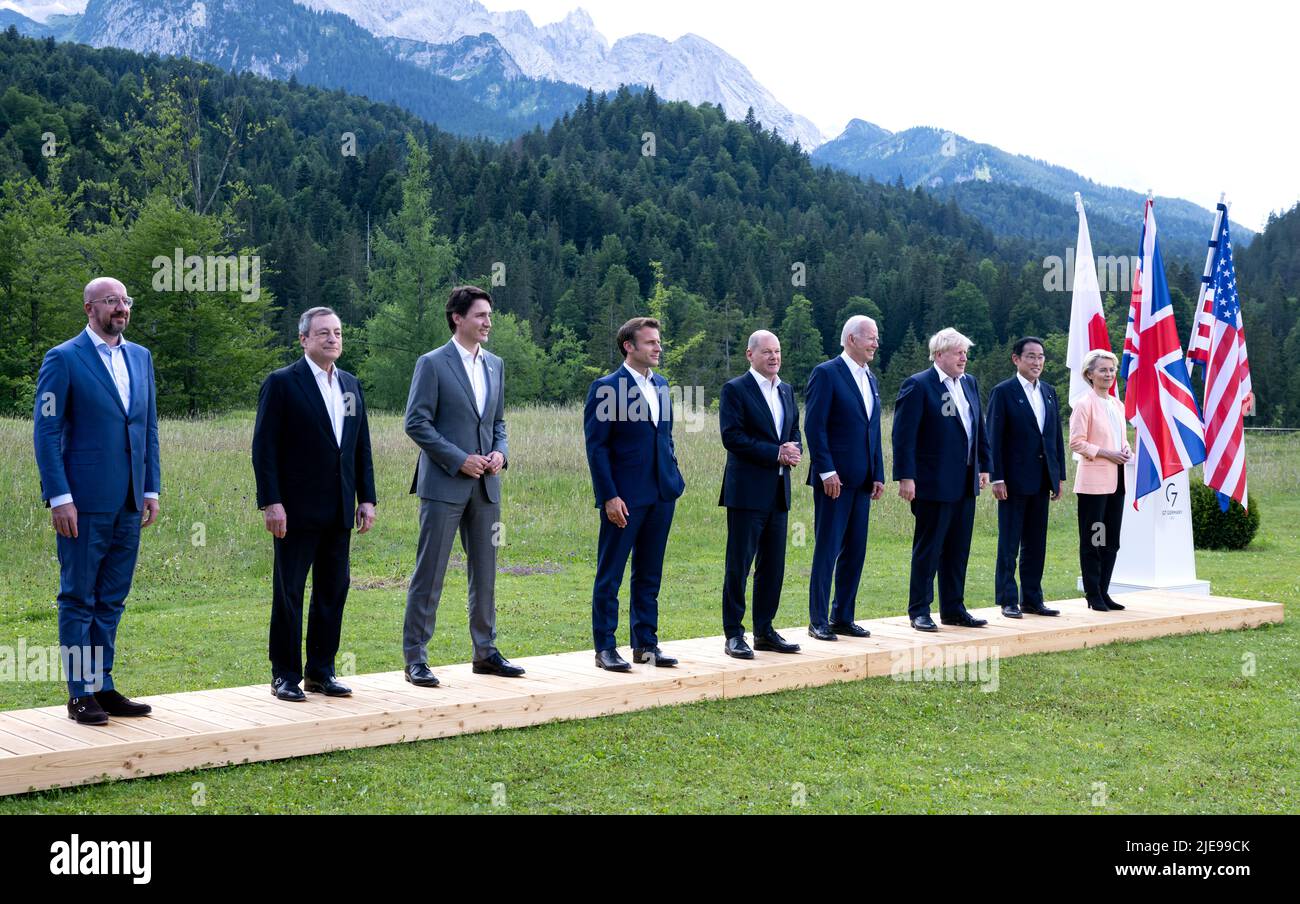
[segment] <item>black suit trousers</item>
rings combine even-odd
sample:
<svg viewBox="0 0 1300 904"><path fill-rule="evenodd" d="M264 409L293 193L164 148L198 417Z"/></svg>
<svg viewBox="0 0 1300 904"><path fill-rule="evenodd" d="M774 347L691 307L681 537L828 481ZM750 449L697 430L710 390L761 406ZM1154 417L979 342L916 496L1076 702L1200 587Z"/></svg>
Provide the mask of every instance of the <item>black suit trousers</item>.
<svg viewBox="0 0 1300 904"><path fill-rule="evenodd" d="M744 635L745 593L751 567L754 566L753 593L754 634L760 636L772 631L784 580L788 511L775 509L766 511L735 508L727 508L728 531L723 590L723 624L727 638ZM784 486L778 485L781 501L784 502Z"/></svg>
<svg viewBox="0 0 1300 904"><path fill-rule="evenodd" d="M911 506L915 521L909 592L908 617L914 618L929 614L934 597L934 581L938 575L940 610L941 617L960 617L966 610L964 604L964 586L973 528L976 499L972 492L953 502L913 499Z"/></svg>
<svg viewBox="0 0 1300 904"><path fill-rule="evenodd" d="M313 584L309 610L306 642L307 658L305 678L321 680L335 675L335 658L339 646L343 612L350 581L349 555L351 530L334 527L316 530L295 530L291 516L286 537L274 539L273 595L269 650L273 676L296 682L303 680L302 651L302 616L306 579L310 570Z"/></svg>
<svg viewBox="0 0 1300 904"><path fill-rule="evenodd" d="M1032 606L1040 606L1045 602L1042 587L1050 501L1050 493L1046 490L1031 494L1008 494L1008 498L997 502L999 532L995 573L995 599L999 606L1026 604ZM1020 584L1018 589L1016 580L1017 560L1019 560Z"/></svg>

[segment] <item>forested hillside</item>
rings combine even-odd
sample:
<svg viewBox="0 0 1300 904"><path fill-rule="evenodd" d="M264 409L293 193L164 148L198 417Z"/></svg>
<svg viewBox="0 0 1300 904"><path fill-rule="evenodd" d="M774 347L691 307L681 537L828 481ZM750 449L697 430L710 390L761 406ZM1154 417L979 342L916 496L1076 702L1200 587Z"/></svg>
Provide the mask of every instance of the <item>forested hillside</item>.
<svg viewBox="0 0 1300 904"><path fill-rule="evenodd" d="M511 371L511 402L572 399L614 361L612 330L631 314L657 312L666 320L670 377L714 397L722 381L744 369L743 340L757 326L776 328L786 348L785 377L799 387L810 366L838 349L839 325L850 312L868 312L881 320L884 391L925 363L920 341L941 325L956 325L978 342L973 368L985 383L1006 372L1006 345L1023 332L1047 334L1055 379L1061 380L1070 293L1046 289L1044 262L1018 241L1003 241L947 200L814 167L805 154L753 121L728 121L715 106L662 102L653 91L588 97L572 115L505 145L460 140L396 108L310 87L228 74L201 64L22 38L12 31L0 35L0 73L8 87L0 100L0 296L6 328L0 336L0 410L29 412L31 386L43 351L83 324L78 290L92 272L120 274L137 300L131 334L151 346L160 365L160 402L169 413L195 413L250 404L265 368L293 354L296 314L314 303L338 308L349 328L344 366L361 373L373 405L400 407L415 356L447 338L441 310L450 284L481 280L499 300L493 343ZM179 248L188 254L241 254L260 258L260 291L252 301L233 291L157 291L153 261ZM1169 275L1184 336L1199 273L1173 266ZM1289 416L1281 393L1257 378L1261 423ZM1251 335L1252 363L1266 369L1296 322L1293 302L1273 353ZM1117 348L1128 296L1118 292L1108 303ZM1259 308L1246 297L1248 331Z"/></svg>

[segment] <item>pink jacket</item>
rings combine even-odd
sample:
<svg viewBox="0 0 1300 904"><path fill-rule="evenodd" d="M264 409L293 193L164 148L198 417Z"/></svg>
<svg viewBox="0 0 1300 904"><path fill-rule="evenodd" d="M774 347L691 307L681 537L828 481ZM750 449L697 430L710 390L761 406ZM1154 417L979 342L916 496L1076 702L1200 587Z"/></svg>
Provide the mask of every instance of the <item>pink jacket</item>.
<svg viewBox="0 0 1300 904"><path fill-rule="evenodd" d="M1071 408L1069 448L1080 455L1074 488L1076 493L1091 494L1113 494L1118 487L1116 464L1098 456L1099 449L1131 450L1126 436L1115 439L1106 406L1117 402L1103 398L1091 391Z"/></svg>

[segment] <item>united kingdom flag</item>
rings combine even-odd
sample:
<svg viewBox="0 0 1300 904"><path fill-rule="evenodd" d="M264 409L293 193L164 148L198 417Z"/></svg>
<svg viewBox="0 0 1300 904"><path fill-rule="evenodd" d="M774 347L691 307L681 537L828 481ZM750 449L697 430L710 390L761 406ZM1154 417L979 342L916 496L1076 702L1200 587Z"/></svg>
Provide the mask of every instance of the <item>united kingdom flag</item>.
<svg viewBox="0 0 1300 904"><path fill-rule="evenodd" d="M1165 480L1204 461L1206 453L1202 422L1183 355L1158 243L1153 201L1146 200L1139 269L1135 274L1121 369L1125 382L1125 411L1137 434L1135 509L1142 498L1160 489Z"/></svg>

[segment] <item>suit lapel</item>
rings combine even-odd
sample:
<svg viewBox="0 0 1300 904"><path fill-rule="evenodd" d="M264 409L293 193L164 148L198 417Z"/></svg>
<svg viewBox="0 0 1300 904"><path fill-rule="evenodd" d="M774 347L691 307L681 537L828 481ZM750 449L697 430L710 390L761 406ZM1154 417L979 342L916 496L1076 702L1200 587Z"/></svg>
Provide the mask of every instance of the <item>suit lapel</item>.
<svg viewBox="0 0 1300 904"><path fill-rule="evenodd" d="M471 410L478 419L482 420L482 414L478 411L477 402L462 359L459 347L454 340L449 340L446 346L448 360L455 377L465 391Z"/></svg>
<svg viewBox="0 0 1300 904"><path fill-rule="evenodd" d="M355 378L337 369L337 376L340 382L340 388L343 394L344 407L342 437L340 444L341 449L348 448L356 432L360 412L358 407L360 403ZM350 412L348 401L350 396L352 400Z"/></svg>
<svg viewBox="0 0 1300 904"><path fill-rule="evenodd" d="M757 382L751 374L747 373L741 377L742 385L747 385L746 391L753 403L761 413L760 422L774 434L779 442L781 436L776 434L777 427L773 421L770 407L764 395ZM782 396L783 409L788 409L784 396ZM785 384L778 384L779 393ZM783 416L783 428L784 426L784 414Z"/></svg>
<svg viewBox="0 0 1300 904"><path fill-rule="evenodd" d="M300 391L305 395L309 407L313 412L313 419L327 436L331 444L337 446L333 431L332 422L318 384L310 367L305 357L299 360L295 368Z"/></svg>
<svg viewBox="0 0 1300 904"><path fill-rule="evenodd" d="M116 385L99 353L90 337L83 332L77 342L78 351L84 364L105 389L124 416L127 415Z"/></svg>
<svg viewBox="0 0 1300 904"><path fill-rule="evenodd" d="M847 364L841 356L835 359L836 365L835 370L839 373L843 382L845 382L852 392L854 397L858 400L858 409L864 418L869 421L865 405L860 388Z"/></svg>

